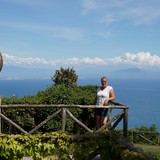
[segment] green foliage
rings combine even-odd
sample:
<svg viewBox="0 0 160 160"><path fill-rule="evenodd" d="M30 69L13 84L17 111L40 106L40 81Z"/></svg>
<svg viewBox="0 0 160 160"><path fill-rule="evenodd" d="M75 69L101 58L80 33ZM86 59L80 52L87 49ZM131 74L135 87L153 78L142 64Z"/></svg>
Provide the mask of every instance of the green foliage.
<svg viewBox="0 0 160 160"><path fill-rule="evenodd" d="M36 114L35 109L31 108L13 108L11 109L2 109L2 113L7 117L11 119L11 120L19 125L26 130L31 130L35 125L35 121L34 117ZM36 96L27 96L22 98L14 97L7 98L3 97L2 100L2 104L7 104L5 105L14 104L40 104L38 98L37 100ZM12 133L16 134L21 132L18 130L10 124L4 120L2 118L2 132L5 133Z"/></svg>
<svg viewBox="0 0 160 160"><path fill-rule="evenodd" d="M15 96L7 98L5 97L0 98L2 99L2 104L8 105L11 104L40 104L41 102L39 98L35 95L36 96L24 96L23 98L19 98Z"/></svg>
<svg viewBox="0 0 160 160"><path fill-rule="evenodd" d="M74 86L68 87L64 85L52 85L47 88L47 89L43 91L39 91L36 96L26 96L22 98L14 97L7 98L3 97L2 100L2 104L75 104L84 105L95 104L96 92L97 86ZM2 109L2 113L9 118L22 127L23 127L24 130L28 131L32 129L32 128L40 123L44 120L50 115L57 111L57 108L16 108L14 109ZM94 130L94 129L96 125L94 113L95 113L93 109L77 109L73 108L69 110L71 111L74 116L80 120L90 128ZM49 121L43 126L37 131L39 132L49 132L56 131L61 129L61 114L57 114L53 119ZM82 133L84 132L72 119L67 116L66 132L67 131L73 133ZM4 126L2 132L5 133L20 133L18 130L7 122L3 120L2 126L3 125Z"/></svg>
<svg viewBox="0 0 160 160"><path fill-rule="evenodd" d="M153 124L149 127L148 127L144 125L143 125L139 128L135 128L134 130L130 130L128 131L129 133L130 140L135 143L140 143L149 144L147 143L154 144L158 144L158 136L159 134L157 128L155 124Z"/></svg>
<svg viewBox="0 0 160 160"><path fill-rule="evenodd" d="M84 89L85 87L82 88L77 86L66 87L65 85L55 85L49 87L44 91L38 93L37 96L41 101L42 104L77 104L83 105L88 103L89 104L93 104L94 102L96 90L93 93L92 90L86 89L87 90ZM70 110L74 116L80 120L81 120L86 124L88 124L90 122L94 122L94 123L90 124L90 126L95 126L95 120L93 120L94 114L94 110L84 109L83 110L81 109L72 108ZM55 131L60 129L61 117L60 115L57 115L54 119L47 123L44 129L46 131ZM36 113L39 115L36 120L36 123L39 122L50 113L54 113L57 109L51 108L53 109L46 109L36 110ZM69 132L75 133L78 132L79 128L77 128L77 124L68 117L67 116L67 121L66 130ZM86 100L89 99L88 101Z"/></svg>
<svg viewBox="0 0 160 160"><path fill-rule="evenodd" d="M155 145L143 144L135 144L135 146L143 149L145 153L149 153L148 154L153 156L151 157L158 158L156 159L160 160L160 146L159 145Z"/></svg>
<svg viewBox="0 0 160 160"><path fill-rule="evenodd" d="M56 85L63 84L67 86L72 86L76 84L78 77L78 75L76 74L74 69L73 68L69 69L71 68L64 69L66 68L61 67L60 70L56 70L56 71L53 77L51 77L51 79Z"/></svg>
<svg viewBox="0 0 160 160"><path fill-rule="evenodd" d="M42 104L77 104L82 105L95 104L96 92L96 88L95 86L89 87L90 86L79 87L77 86L67 87L64 85L56 85L48 87L45 91L43 91L38 93L37 96L41 101ZM83 122L83 123L92 128L96 126L95 124L94 111L93 109L77 109L73 108L69 110L73 113L73 115L76 117ZM57 127L60 126L59 122L61 122L61 118L58 114L58 116L56 116L56 120L57 122L54 121L55 119L50 121L45 127L45 130L50 131L52 130L52 132L54 127L55 131L59 129L61 129ZM77 124L70 119L67 119L67 124L66 128L68 132L73 132L71 133L81 132L78 127ZM42 110L38 110L35 112L39 115L37 120L38 120L39 123L45 116L44 115L48 116L47 115L49 110L50 110L50 114L51 113L57 110L56 109L40 109ZM47 130L47 129L50 125L50 130Z"/></svg>
<svg viewBox="0 0 160 160"><path fill-rule="evenodd" d="M149 127L148 127L144 125L143 124L140 128L136 128L136 130L141 131L153 132L157 132L158 131L156 126L157 125L153 124Z"/></svg>
<svg viewBox="0 0 160 160"><path fill-rule="evenodd" d="M24 156L26 157L31 156L34 160L40 159L48 157L49 158L57 156L61 159L67 159L69 154L68 153L69 142L67 141L70 141L71 137L66 135L65 133L49 133L51 134L47 134L39 135L41 134L25 136L19 135L2 135L2 137L0 140L0 159L4 159L17 160L23 158ZM56 141L52 140L52 136L53 137L55 136L57 137Z"/></svg>
<svg viewBox="0 0 160 160"><path fill-rule="evenodd" d="M0 142L0 159L17 160L23 158L21 157L26 157L31 156L35 160L39 160L43 158L47 159L56 157L60 160L67 160L71 159L78 160L86 160L91 158L93 152L98 150L97 154L99 154L102 160L111 160L115 159L122 160L143 160L146 158L142 154L131 151L123 145L117 143L116 140L121 136L115 132L103 132L96 134L89 134L73 136L62 132L51 132L51 133L31 135L26 136L18 135L1 135Z"/></svg>

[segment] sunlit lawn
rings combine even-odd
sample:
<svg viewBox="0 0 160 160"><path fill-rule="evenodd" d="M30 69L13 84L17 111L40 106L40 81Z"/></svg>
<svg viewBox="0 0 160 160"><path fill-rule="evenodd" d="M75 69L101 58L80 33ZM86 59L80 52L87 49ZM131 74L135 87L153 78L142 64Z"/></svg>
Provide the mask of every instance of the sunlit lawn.
<svg viewBox="0 0 160 160"><path fill-rule="evenodd" d="M142 144L133 144L136 146L143 149L146 153L148 153L154 157L159 159L160 160L160 146L156 145L152 145Z"/></svg>

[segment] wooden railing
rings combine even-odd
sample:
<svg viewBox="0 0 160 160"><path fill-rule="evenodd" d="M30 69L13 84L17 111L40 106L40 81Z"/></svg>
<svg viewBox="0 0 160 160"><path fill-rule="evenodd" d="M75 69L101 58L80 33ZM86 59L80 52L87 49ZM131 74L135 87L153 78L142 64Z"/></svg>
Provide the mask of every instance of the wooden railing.
<svg viewBox="0 0 160 160"><path fill-rule="evenodd" d="M12 125L16 127L18 129L23 133L27 135L28 134L32 134L44 125L50 120L60 113L62 114L62 121L61 128L64 132L65 131L66 121L66 114L67 114L77 123L82 127L89 132L94 132L90 129L73 115L68 109L69 108L79 108L83 109L86 108L90 108L94 109L98 107L94 105L65 105L61 104L57 105L52 104L50 105L43 104L39 105L22 104L10 105L1 105L0 103L0 134L2 129L1 126L1 118L8 122ZM54 113L46 118L46 119L36 126L31 130L29 132L24 130L24 129L7 117L3 114L2 115L1 109L8 109L11 108L56 108L60 109L58 110ZM101 106L101 108L115 109L119 109L122 111L120 112L112 118L104 125L99 129L95 132L97 132L100 130L107 128L108 126L111 126L110 128L110 130L114 130L121 120L123 120L123 134L126 138L127 137L128 121L128 107L119 103L113 102L108 106Z"/></svg>
<svg viewBox="0 0 160 160"><path fill-rule="evenodd" d="M128 136L129 136L131 141L134 143L142 143L146 144L145 143L154 145L158 145L156 144L160 145L160 132L156 131L155 132L149 131L136 130L130 129L132 130L128 130Z"/></svg>

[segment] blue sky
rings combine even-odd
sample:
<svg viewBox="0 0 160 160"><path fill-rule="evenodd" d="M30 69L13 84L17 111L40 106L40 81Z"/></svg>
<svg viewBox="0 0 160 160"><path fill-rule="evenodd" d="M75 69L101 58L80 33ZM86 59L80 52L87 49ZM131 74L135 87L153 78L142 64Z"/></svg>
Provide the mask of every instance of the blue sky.
<svg viewBox="0 0 160 160"><path fill-rule="evenodd" d="M150 76L155 79L160 71L160 13L159 9L160 5L160 0L109 0L60 0L0 0L0 52L2 53L4 61L4 66L0 78L5 79L41 78L48 77L49 79L57 68L58 70L60 66L67 67L72 67L76 70L80 77L94 77L104 75L112 77L139 77L141 74L141 78Z"/></svg>

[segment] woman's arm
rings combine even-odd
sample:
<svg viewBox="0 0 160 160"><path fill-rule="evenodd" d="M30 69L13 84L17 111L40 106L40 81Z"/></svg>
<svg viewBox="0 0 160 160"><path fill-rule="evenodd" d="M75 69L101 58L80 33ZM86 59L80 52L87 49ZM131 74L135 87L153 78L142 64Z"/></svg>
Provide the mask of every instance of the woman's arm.
<svg viewBox="0 0 160 160"><path fill-rule="evenodd" d="M108 101L111 100L115 100L115 96L113 88L112 90L111 88L109 97Z"/></svg>
<svg viewBox="0 0 160 160"><path fill-rule="evenodd" d="M108 102L112 100L115 100L115 96L114 91L112 88L110 91L109 98L104 101L104 105L108 105Z"/></svg>

